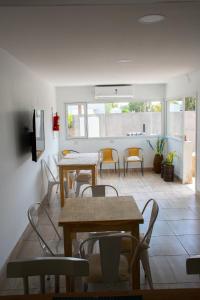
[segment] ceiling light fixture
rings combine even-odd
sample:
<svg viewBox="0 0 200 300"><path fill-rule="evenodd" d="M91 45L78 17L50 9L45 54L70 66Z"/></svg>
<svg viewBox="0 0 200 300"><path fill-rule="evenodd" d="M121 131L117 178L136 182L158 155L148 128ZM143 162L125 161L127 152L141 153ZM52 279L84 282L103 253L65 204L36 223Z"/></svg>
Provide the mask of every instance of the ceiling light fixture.
<svg viewBox="0 0 200 300"><path fill-rule="evenodd" d="M116 62L121 63L129 63L133 61L130 59L121 59Z"/></svg>
<svg viewBox="0 0 200 300"><path fill-rule="evenodd" d="M138 21L141 23L146 24L150 24L160 22L164 20L165 18L165 16L157 14L153 14L151 15L147 15L139 18Z"/></svg>

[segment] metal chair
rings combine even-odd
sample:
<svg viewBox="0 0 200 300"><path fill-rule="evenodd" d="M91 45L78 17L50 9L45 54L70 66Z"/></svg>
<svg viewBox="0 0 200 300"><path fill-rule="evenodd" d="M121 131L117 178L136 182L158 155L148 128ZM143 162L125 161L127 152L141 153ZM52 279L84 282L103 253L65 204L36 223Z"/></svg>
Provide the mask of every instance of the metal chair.
<svg viewBox="0 0 200 300"><path fill-rule="evenodd" d="M77 170L76 172L72 171L68 172L72 178L70 178L72 183L71 186L75 186L75 196L78 197L79 195L81 186L86 184L90 184L92 176L91 177L91 172L87 170L82 170L78 172ZM72 150L68 150L66 149L62 151L62 156L65 157L69 154L74 153L79 153L78 151Z"/></svg>
<svg viewBox="0 0 200 300"><path fill-rule="evenodd" d="M87 260L78 258L66 257L60 258L62 257L36 257L36 258L25 260L12 261L7 264L7 277L10 278L19 278L17 277L23 278L24 294L30 294L29 281L29 276L40 276L40 293L45 294L45 275L49 276L50 275L55 275L55 293L59 293L59 276L62 275L69 276L70 278L88 276L89 274L89 264ZM71 292L71 284L69 289Z"/></svg>
<svg viewBox="0 0 200 300"><path fill-rule="evenodd" d="M117 234L103 235L96 237L89 238L82 242L80 246L80 253L81 257L87 259L89 263L90 269L90 273L86 280L86 291L88 287L88 283L103 283L109 288L116 287L116 284L125 281L129 281L133 265L138 258L138 254L139 244L136 238L130 235L118 233ZM122 242L122 238L127 239L131 242L133 250L131 254L131 258L128 262L127 257L121 254L120 247ZM99 253L92 253L86 254L86 249L88 245L91 241L98 242L99 248Z"/></svg>
<svg viewBox="0 0 200 300"><path fill-rule="evenodd" d="M143 215L147 207L152 204L152 206L150 218L148 228L145 234L141 234L140 237L140 245L139 254L142 265L150 287L151 288L153 289L153 283L152 279L150 266L149 261L149 257L148 250L150 243L151 238L154 225L158 215L159 209L159 207L157 203L154 199L149 199L145 205L142 211ZM131 252L131 244L126 241L127 240L122 240L122 247L121 249L122 253L127 253L128 257Z"/></svg>
<svg viewBox="0 0 200 300"><path fill-rule="evenodd" d="M106 188L108 188L112 190L117 197L119 196L116 188L110 185L97 185L95 186L89 186L85 188L82 192L81 197L84 197L84 194L86 194L86 191L91 190L92 192L92 197L105 197L106 195ZM89 232L89 236L90 238L97 237L103 235L107 234L105 235L116 233L121 233L118 231L107 231L103 232ZM95 240L92 240L92 238L88 244L88 253L92 253L94 246Z"/></svg>
<svg viewBox="0 0 200 300"><path fill-rule="evenodd" d="M144 163L143 157L142 148L134 147L130 147L132 148L127 148L124 153L124 177L128 170L128 164L131 163L140 163L141 167L141 172L143 177L144 172L143 171L143 161Z"/></svg>
<svg viewBox="0 0 200 300"><path fill-rule="evenodd" d="M75 196L78 197L79 195L81 186L86 184L90 184L91 182L91 180L92 176L90 171L88 170L82 170L78 172L77 171L75 178L76 187L75 188Z"/></svg>
<svg viewBox="0 0 200 300"><path fill-rule="evenodd" d="M32 205L29 208L27 213L30 224L32 228L36 234L43 252L44 257L45 256L56 256L60 255L63 256L64 254L63 240L51 218L48 212L44 206L40 203L36 203ZM46 215L44 216L48 219L52 229L57 238L57 240L52 240L49 242L46 241L39 224L39 215L40 213Z"/></svg>
<svg viewBox="0 0 200 300"><path fill-rule="evenodd" d="M103 164L114 164L115 166L115 173L117 170L117 165L118 167L118 172L120 177L120 171L119 158L118 151L116 149L112 148L103 148L99 150L100 164L100 176L102 173L102 168Z"/></svg>
<svg viewBox="0 0 200 300"><path fill-rule="evenodd" d="M50 168L44 159L42 161L42 165L45 171L46 176L48 181L47 196L48 205L50 202L52 190L54 185L58 185L59 187L60 182L58 174L56 175L58 176L54 176L54 175ZM68 192L67 185L67 181L64 181L64 187L66 198L67 196L67 190Z"/></svg>
<svg viewBox="0 0 200 300"><path fill-rule="evenodd" d="M94 186L89 186L85 188L82 192L81 197L83 197L86 192L86 191L91 190L92 192L92 196L95 197L105 197L106 195L106 188L108 188L112 190L115 194L117 196L119 196L118 193L117 189L114 186L110 185L98 185Z"/></svg>

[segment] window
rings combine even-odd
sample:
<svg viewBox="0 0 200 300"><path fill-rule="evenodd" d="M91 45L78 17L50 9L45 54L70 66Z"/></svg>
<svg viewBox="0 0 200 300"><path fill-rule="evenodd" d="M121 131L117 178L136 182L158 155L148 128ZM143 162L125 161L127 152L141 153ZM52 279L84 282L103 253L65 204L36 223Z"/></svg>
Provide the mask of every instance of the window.
<svg viewBox="0 0 200 300"><path fill-rule="evenodd" d="M194 97L186 97L185 100L185 111L195 111L196 109L196 98Z"/></svg>
<svg viewBox="0 0 200 300"><path fill-rule="evenodd" d="M133 101L135 102L121 102L99 103L88 103L85 107L85 117L82 114L83 119L87 121L87 138L96 137L120 137L136 135L157 135L161 134L161 115L162 107L161 102L157 102L153 101L149 102ZM77 137L77 135L72 134L72 131L70 127L72 115L72 108L81 104L67 104L68 137ZM76 128L76 126L81 125L77 122L75 122L74 112L73 115L73 132L76 131L79 135L80 128Z"/></svg>
<svg viewBox="0 0 200 300"><path fill-rule="evenodd" d="M80 103L78 104L70 104L66 106L67 110L67 137L72 138L77 138L86 137L86 111L85 104Z"/></svg>
<svg viewBox="0 0 200 300"><path fill-rule="evenodd" d="M180 137L178 138L183 137L183 101L181 100L171 100L167 102L167 136Z"/></svg>

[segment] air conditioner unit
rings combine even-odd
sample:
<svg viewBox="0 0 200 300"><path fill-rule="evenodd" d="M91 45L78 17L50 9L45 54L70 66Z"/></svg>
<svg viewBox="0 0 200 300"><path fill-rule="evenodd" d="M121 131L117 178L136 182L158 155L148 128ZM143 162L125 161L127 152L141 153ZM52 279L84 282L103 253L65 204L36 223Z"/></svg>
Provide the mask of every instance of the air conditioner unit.
<svg viewBox="0 0 200 300"><path fill-rule="evenodd" d="M95 89L95 97L96 99L103 98L133 98L133 86L131 85L122 85L116 86L112 85L109 85L105 86L96 86Z"/></svg>

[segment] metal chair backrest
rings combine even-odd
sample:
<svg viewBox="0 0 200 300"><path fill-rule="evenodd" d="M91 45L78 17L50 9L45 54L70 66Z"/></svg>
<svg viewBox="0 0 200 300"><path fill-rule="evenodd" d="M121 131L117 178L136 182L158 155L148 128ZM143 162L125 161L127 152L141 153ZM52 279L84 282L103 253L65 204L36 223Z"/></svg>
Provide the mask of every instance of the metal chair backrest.
<svg viewBox="0 0 200 300"><path fill-rule="evenodd" d="M139 244L136 238L129 234L115 233L117 234L109 234L89 238L82 242L80 246L80 254L82 258L87 258L85 249L91 241L99 242L100 257L101 263L101 267L103 282L110 284L114 283L119 282L119 267L120 261L121 245L122 239L128 238L127 239L131 240L132 244L132 249L136 250L132 251L130 260L129 271L132 271L132 266L139 254ZM89 256L88 259L89 261ZM135 244L135 248L134 247Z"/></svg>
<svg viewBox="0 0 200 300"><path fill-rule="evenodd" d="M48 181L53 182L51 181L56 182L57 182L57 180L50 168L47 163L43 158L42 160L42 164L44 168L46 176L48 180Z"/></svg>
<svg viewBox="0 0 200 300"><path fill-rule="evenodd" d="M142 148L138 147L129 147L131 148L127 148L125 151L127 156L141 156L142 152L141 154L142 150Z"/></svg>
<svg viewBox="0 0 200 300"><path fill-rule="evenodd" d="M154 225L158 215L159 211L159 207L157 203L154 199L149 199L145 205L142 211L142 213L143 215L147 207L151 204L152 204L152 206L150 218L148 228L141 242L141 245L144 241L147 245L149 245L153 229Z"/></svg>
<svg viewBox="0 0 200 300"><path fill-rule="evenodd" d="M68 257L37 257L32 259L26 260L21 260L9 262L7 265L7 277L10 278L19 278L19 277L23 278L24 290L24 294L29 294L30 290L29 285L29 276L40 276L40 293L45 293L45 275L55 275L55 292L58 293L59 291L59 275L65 275L71 277L77 277L88 276L89 272L89 264L87 260L83 259Z"/></svg>
<svg viewBox="0 0 200 300"><path fill-rule="evenodd" d="M85 188L82 192L81 197L83 197L86 191L91 190L92 192L92 196L95 197L105 197L106 195L106 188L110 188L116 195L117 197L119 196L118 193L117 189L114 186L110 185L98 185L94 186L89 186Z"/></svg>
<svg viewBox="0 0 200 300"><path fill-rule="evenodd" d="M27 213L30 224L36 234L43 252L45 256L49 255L51 256L55 256L56 254L51 249L48 244L45 240L45 238L42 233L39 227L39 213L44 213L45 215L48 219L57 236L60 241L61 239L61 237L56 228L47 211L44 206L41 205L41 203L36 203L32 205L29 208Z"/></svg>

